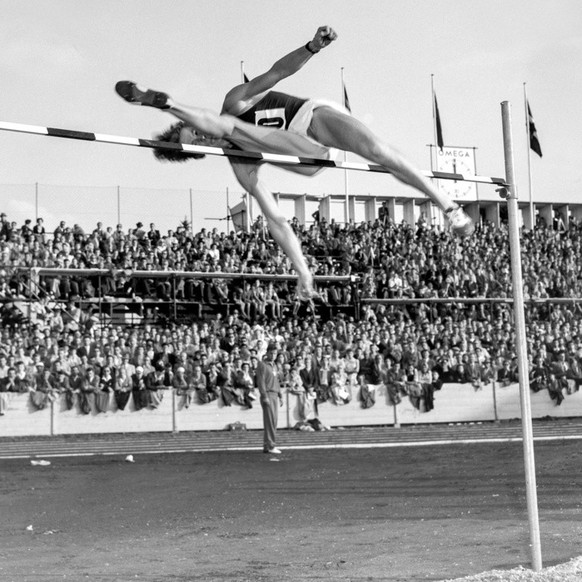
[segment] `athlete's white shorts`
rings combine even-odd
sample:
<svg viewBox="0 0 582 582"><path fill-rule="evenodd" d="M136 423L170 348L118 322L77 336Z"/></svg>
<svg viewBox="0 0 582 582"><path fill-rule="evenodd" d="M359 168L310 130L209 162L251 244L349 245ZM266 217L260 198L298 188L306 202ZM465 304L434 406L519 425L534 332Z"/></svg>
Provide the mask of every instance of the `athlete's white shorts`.
<svg viewBox="0 0 582 582"><path fill-rule="evenodd" d="M350 115L349 111L344 107L332 101L324 99L309 99L302 105L293 118L288 128L289 131L293 131L300 134L309 139L308 132L312 119L314 110L320 107L327 106L346 114Z"/></svg>
<svg viewBox="0 0 582 582"><path fill-rule="evenodd" d="M328 106L349 114L347 110L333 102L324 100L308 100L299 110L291 122L287 130L265 126L256 126L234 118L234 131L227 139L243 149L249 151L280 154L311 158L319 158L328 160L334 158L337 150L325 146L308 136L307 131L310 125L314 110L319 107Z"/></svg>

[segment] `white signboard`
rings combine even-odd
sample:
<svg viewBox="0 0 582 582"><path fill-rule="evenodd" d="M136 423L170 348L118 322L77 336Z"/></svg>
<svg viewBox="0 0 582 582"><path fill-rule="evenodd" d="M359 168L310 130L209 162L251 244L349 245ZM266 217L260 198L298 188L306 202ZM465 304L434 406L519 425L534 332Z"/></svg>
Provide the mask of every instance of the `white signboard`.
<svg viewBox="0 0 582 582"><path fill-rule="evenodd" d="M436 162L435 171L454 173L465 175L476 175L475 148L461 147L443 147L441 151L437 146L436 151ZM454 199L473 200L477 200L477 184L470 182L447 180L437 180L439 190Z"/></svg>

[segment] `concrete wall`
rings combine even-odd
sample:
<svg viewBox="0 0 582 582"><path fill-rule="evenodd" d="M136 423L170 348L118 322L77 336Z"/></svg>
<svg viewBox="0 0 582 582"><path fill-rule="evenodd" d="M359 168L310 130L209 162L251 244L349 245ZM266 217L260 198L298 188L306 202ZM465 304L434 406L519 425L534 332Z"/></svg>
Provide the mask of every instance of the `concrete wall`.
<svg viewBox="0 0 582 582"><path fill-rule="evenodd" d="M8 394L5 414L0 417L0 437L35 436L69 434L160 432L226 430L231 423L242 422L249 429L262 429L262 410L257 400L251 410L238 405L224 406L221 400L202 405L195 403L186 408L181 397L168 390L158 408L136 411L131 398L125 411L117 410L112 398L107 412L97 413L94 409L89 415L82 414L77 406L67 411L63 397L59 398L43 410L36 410L31 406L29 394ZM519 386L515 384L507 387L491 384L477 390L469 384L447 384L435 394L434 409L428 412L414 407L407 396L395 407L390 402L385 387L379 386L376 391L376 402L372 407L364 409L356 393L349 404L337 405L328 402L318 405L319 417L324 424L330 426L358 426L427 424L502 420L520 418ZM555 417L582 417L582 391L564 394L565 398L560 407L549 397L547 390L531 394L532 418ZM299 397L287 393L279 413L279 428L292 428L300 419Z"/></svg>

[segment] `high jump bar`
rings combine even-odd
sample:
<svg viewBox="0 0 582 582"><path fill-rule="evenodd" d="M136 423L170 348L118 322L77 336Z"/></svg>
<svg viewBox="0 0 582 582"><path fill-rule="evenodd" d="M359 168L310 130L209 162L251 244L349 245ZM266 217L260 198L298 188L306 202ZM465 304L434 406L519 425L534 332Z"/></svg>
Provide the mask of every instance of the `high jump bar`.
<svg viewBox="0 0 582 582"><path fill-rule="evenodd" d="M382 173L392 173L380 166L372 164L301 157L289 155L251 152L242 150L165 142L146 139L111 135L80 131L22 124L7 122L0 122L0 131L7 131L79 140L113 144L182 151L189 153L248 159L279 165L292 165L311 166ZM429 178L447 180L471 182L507 186L506 180L502 178L433 171L422 171L423 175Z"/></svg>

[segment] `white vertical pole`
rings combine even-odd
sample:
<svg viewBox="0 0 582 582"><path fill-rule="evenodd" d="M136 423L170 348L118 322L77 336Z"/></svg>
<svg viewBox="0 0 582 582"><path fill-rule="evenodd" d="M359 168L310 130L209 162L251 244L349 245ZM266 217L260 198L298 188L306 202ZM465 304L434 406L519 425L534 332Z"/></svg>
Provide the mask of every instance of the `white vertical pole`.
<svg viewBox="0 0 582 582"><path fill-rule="evenodd" d="M245 222L245 231L246 233L250 233L251 221L251 205L250 207L251 201L251 197L246 191L244 194L244 199L246 203Z"/></svg>
<svg viewBox="0 0 582 582"><path fill-rule="evenodd" d="M474 167L475 174L478 175L477 165L476 160L476 151L477 147L472 147L473 151ZM476 201L479 202L479 184L475 183Z"/></svg>
<svg viewBox="0 0 582 582"><path fill-rule="evenodd" d="M248 219L248 223L249 227L248 231L249 233L253 224L254 217L253 216L254 211L253 206L253 197L248 193L246 193L247 205Z"/></svg>
<svg viewBox="0 0 582 582"><path fill-rule="evenodd" d="M530 221L529 228L533 229L535 226L535 217L533 199L533 190L531 164L531 153L530 142L531 144L528 111L528 103L526 91L526 83L523 83L524 95L524 101L525 119L527 142L526 146L528 166L528 175L529 197Z"/></svg>
<svg viewBox="0 0 582 582"><path fill-rule="evenodd" d="M344 213L346 228L349 223L349 195L348 174L348 170L344 170L344 180L345 202L345 209ZM342 100L342 104L346 107L345 98L344 68L341 66L341 80ZM343 153L343 159L345 163L347 160L347 153L345 150Z"/></svg>
<svg viewBox="0 0 582 582"><path fill-rule="evenodd" d="M431 74L431 101L433 117L433 127L434 149L434 163L433 160L433 146L430 147L431 157L431 170L438 169L438 144L437 131L436 108L435 98L434 79L434 74ZM443 225L444 214L439 209L439 224ZM435 180L435 186L440 193L441 187L440 180Z"/></svg>
<svg viewBox="0 0 582 582"><path fill-rule="evenodd" d="M230 232L230 214L229 193L229 189L230 188L226 187L226 226L227 224L226 232L227 236Z"/></svg>
<svg viewBox="0 0 582 582"><path fill-rule="evenodd" d="M509 101L501 102L503 129L504 152L507 189L507 201L509 224L509 238L511 259L514 311L516 334L516 347L518 362L520 397L526 484L526 493L532 557L532 564L534 571L540 571L542 567L541 549L538 510L532 423L527 353L527 342L525 322L522 278L517 196L514 171L513 147L511 125L511 109Z"/></svg>
<svg viewBox="0 0 582 582"><path fill-rule="evenodd" d="M121 214L120 205L121 207L120 198L120 187L118 184L117 189L117 223L120 224L121 222Z"/></svg>
<svg viewBox="0 0 582 582"><path fill-rule="evenodd" d="M189 188L189 195L190 215L190 227L193 235L194 232L193 221L193 195L192 188Z"/></svg>

